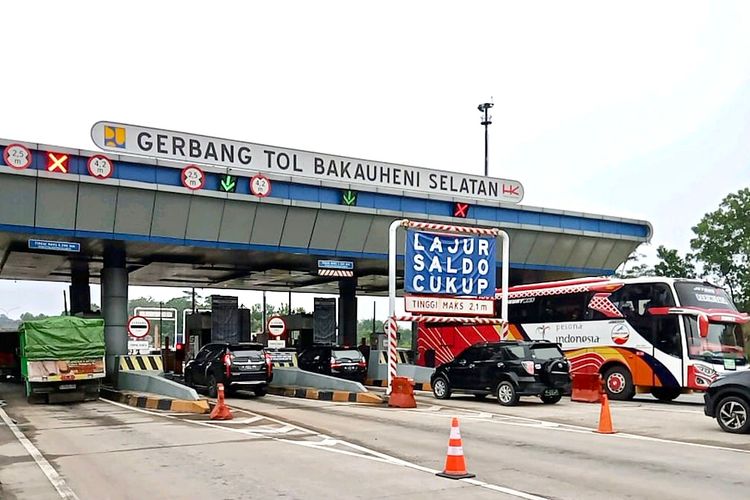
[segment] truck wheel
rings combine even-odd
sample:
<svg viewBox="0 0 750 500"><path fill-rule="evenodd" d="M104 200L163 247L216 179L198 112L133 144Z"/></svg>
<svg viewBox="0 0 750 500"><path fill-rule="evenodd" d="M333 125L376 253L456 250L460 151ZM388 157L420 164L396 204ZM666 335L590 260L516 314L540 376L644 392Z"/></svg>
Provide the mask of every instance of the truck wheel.
<svg viewBox="0 0 750 500"><path fill-rule="evenodd" d="M607 393L608 398L612 400L632 400L635 394L635 387L632 381L632 377L629 371L626 367L620 365L609 368L604 375L604 387Z"/></svg>
<svg viewBox="0 0 750 500"><path fill-rule="evenodd" d="M254 393L256 397L261 397L266 395L267 393L267 387L259 387L254 390Z"/></svg>
<svg viewBox="0 0 750 500"><path fill-rule="evenodd" d="M208 378L207 391L207 395L211 398L216 398L218 394L218 384L215 377L212 373Z"/></svg>

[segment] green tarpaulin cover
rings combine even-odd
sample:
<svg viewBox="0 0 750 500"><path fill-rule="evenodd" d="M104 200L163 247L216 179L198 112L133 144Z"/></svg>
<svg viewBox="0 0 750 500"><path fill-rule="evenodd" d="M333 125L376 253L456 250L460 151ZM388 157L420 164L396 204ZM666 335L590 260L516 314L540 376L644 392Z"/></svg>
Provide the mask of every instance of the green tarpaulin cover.
<svg viewBox="0 0 750 500"><path fill-rule="evenodd" d="M23 322L19 331L23 338L23 356L28 360L67 360L102 357L105 353L104 326L104 319L85 319L76 317L65 316L40 320Z"/></svg>

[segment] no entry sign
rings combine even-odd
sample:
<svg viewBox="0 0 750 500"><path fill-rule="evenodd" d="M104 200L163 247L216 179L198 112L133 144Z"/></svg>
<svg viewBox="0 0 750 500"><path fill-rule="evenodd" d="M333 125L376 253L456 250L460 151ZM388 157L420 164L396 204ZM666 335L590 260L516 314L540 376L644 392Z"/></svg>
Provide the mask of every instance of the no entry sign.
<svg viewBox="0 0 750 500"><path fill-rule="evenodd" d="M286 331L287 326L283 318L277 316L269 318L267 323L267 327L269 334L275 337L278 337L284 334Z"/></svg>
<svg viewBox="0 0 750 500"><path fill-rule="evenodd" d="M135 338L141 338L145 337L149 334L150 328L150 322L145 318L141 316L133 316L128 320L127 328L129 335Z"/></svg>

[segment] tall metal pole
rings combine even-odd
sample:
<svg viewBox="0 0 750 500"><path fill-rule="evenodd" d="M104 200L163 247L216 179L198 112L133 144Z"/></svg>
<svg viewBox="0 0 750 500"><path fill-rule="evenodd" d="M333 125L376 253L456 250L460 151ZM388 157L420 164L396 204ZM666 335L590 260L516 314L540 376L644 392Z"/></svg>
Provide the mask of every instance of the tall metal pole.
<svg viewBox="0 0 750 500"><path fill-rule="evenodd" d="M488 117L488 110L485 106L484 113L484 122L483 120L485 134L484 141L485 148L484 149L484 176L487 177L488 175L488 124L489 126Z"/></svg>
<svg viewBox="0 0 750 500"><path fill-rule="evenodd" d="M489 109L495 105L491 102L487 102L479 105L478 110L483 113L483 118L480 125L483 125L485 130L485 140L484 163L484 173L485 177L488 176L488 126L492 123L491 119L493 118L489 114Z"/></svg>

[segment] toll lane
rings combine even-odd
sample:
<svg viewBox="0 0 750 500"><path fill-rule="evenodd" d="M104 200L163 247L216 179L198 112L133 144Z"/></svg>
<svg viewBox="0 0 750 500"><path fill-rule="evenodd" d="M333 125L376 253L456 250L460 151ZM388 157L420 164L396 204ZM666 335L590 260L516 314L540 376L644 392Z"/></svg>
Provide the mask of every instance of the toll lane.
<svg viewBox="0 0 750 500"><path fill-rule="evenodd" d="M249 399L233 399L230 404L250 408L295 422L301 422L333 435L427 467L439 469L444 462L451 416L459 416L469 470L481 480L548 497L561 498L705 498L707 494L731 497L743 497L750 486L750 479L746 472L750 454L744 449L750 440L747 436L731 436L737 440L737 450L705 446L698 442L706 438L702 435L694 436L696 443L658 440L629 433L606 435L594 434L590 427L543 420L545 413L569 413L566 418L573 419L576 412L589 411L599 416L596 406L560 403L559 408L529 404L512 410L518 413L534 414L535 418L514 415L490 401L448 400L449 408L432 398L429 405L420 397L420 407L414 410L404 410L286 399L273 397L261 400ZM613 406L614 418L622 417L629 429L637 432L640 418L650 419L655 432L675 426L684 420L698 422L696 428L706 427L701 434L725 437L710 419L699 415L676 414L664 416L660 422L655 421L651 412L632 422L628 414L638 415L638 410L630 410L632 404ZM596 417L586 417L587 421L595 422Z"/></svg>
<svg viewBox="0 0 750 500"><path fill-rule="evenodd" d="M9 401L4 410L18 423L18 427L35 445L80 499L199 499L214 498L239 499L284 497L289 498L412 498L451 499L461 495L476 498L498 498L498 492L463 482L440 479L430 473L407 467L362 449L342 449L314 431L296 429L281 422L267 421L250 414L239 414L236 420L220 424L209 423L205 416L196 417L139 410L102 401L72 405L28 405L17 394L17 385L10 390L0 383L0 397ZM4 483L3 498L36 499L61 498L7 434L7 428L0 431L0 445L26 464L28 477L6 462L0 462L0 476Z"/></svg>

